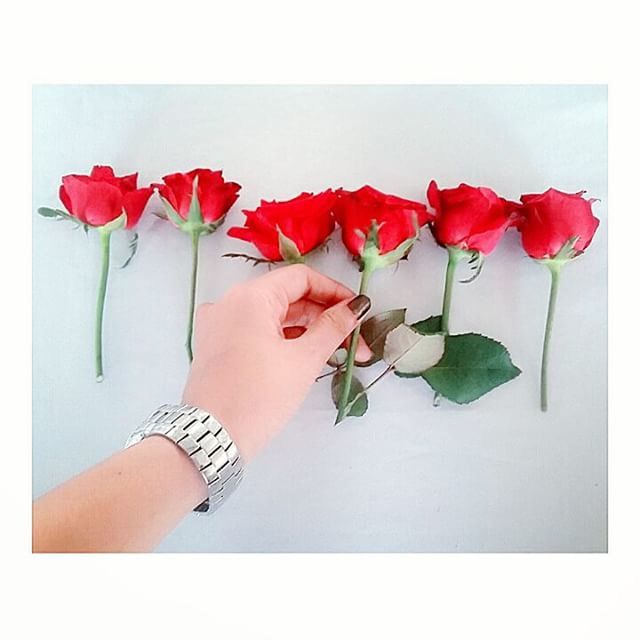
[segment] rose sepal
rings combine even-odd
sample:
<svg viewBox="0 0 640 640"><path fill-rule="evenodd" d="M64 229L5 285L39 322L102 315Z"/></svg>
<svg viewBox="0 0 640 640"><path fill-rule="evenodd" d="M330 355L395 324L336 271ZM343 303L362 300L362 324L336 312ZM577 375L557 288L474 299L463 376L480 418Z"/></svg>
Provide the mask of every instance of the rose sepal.
<svg viewBox="0 0 640 640"><path fill-rule="evenodd" d="M283 260L289 264L295 264L304 263L305 259L295 242L284 234L281 229L277 226L278 238L278 242L279 250Z"/></svg>
<svg viewBox="0 0 640 640"><path fill-rule="evenodd" d="M189 210L186 219L181 216L172 205L164 196L160 195L166 213L171 222L182 231L192 236L208 235L214 232L223 224L226 214L211 223L205 223L202 216L201 207L197 193L198 185L198 176L194 177L192 189L192 195Z"/></svg>
<svg viewBox="0 0 640 640"><path fill-rule="evenodd" d="M360 263L361 271L366 268L372 271L388 266L392 265L403 259L407 258L414 244L419 236L419 228L417 219L414 215L414 222L415 234L402 242L393 250L382 254L380 253L379 234L380 225L374 220L371 225L367 235L360 259Z"/></svg>
<svg viewBox="0 0 640 640"><path fill-rule="evenodd" d="M582 254L583 252L578 251L574 248L579 240L579 236L574 236L564 243L559 251L552 257L536 259L536 261L549 267L550 268L560 268L570 261Z"/></svg>
<svg viewBox="0 0 640 640"><path fill-rule="evenodd" d="M223 223L226 215L221 217L213 223L204 223L200 213L200 219L186 219L182 218L168 201L164 197L160 196L162 202L165 208L165 212L172 223L182 231L190 235L207 235L212 233L218 229ZM198 212L200 208L197 196L194 195L192 202L193 207L193 200L196 201Z"/></svg>
<svg viewBox="0 0 640 640"><path fill-rule="evenodd" d="M93 227L89 225L90 227L98 229L102 233L111 233L114 231L119 230L126 227L127 221L127 215L123 210L123 213L119 216L105 225Z"/></svg>
<svg viewBox="0 0 640 640"><path fill-rule="evenodd" d="M277 229L278 233L279 249L282 259L280 260L271 260L237 252L226 253L221 257L237 258L241 258L255 266L259 264L276 265L282 262L289 264L302 264L306 263L306 257L318 252L326 247L327 241L305 254L302 254L293 240L284 234L279 227Z"/></svg>

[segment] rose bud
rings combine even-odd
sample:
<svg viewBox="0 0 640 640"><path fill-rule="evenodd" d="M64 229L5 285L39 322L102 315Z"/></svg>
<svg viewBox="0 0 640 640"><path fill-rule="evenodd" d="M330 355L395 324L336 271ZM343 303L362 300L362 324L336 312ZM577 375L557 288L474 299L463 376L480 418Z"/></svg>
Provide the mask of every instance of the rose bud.
<svg viewBox="0 0 640 640"><path fill-rule="evenodd" d="M185 173L175 173L163 177L164 184L155 184L163 201L168 218L179 228L189 234L207 234L213 232L223 221L225 216L238 197L241 186L234 182L225 182L222 172L199 168ZM194 194L194 185L198 186Z"/></svg>
<svg viewBox="0 0 640 640"><path fill-rule="evenodd" d="M467 251L478 252L486 255L493 251L507 229L514 222L512 213L517 204L509 202L487 187L474 187L464 184L448 189L439 189L435 181L431 181L427 191L427 199L429 206L435 217L431 226L434 237L440 245L454 247Z"/></svg>
<svg viewBox="0 0 640 640"><path fill-rule="evenodd" d="M599 225L599 220L592 214L592 203L597 200L583 198L584 191L573 194L568 194L552 188L541 194L530 194L521 196L522 205L519 207L517 225L520 232L523 247L529 256L535 259L555 258L567 243L571 242L571 257L578 255L588 247Z"/></svg>
<svg viewBox="0 0 640 640"><path fill-rule="evenodd" d="M342 230L342 240L348 251L362 263L369 262L375 268L396 262L407 255L418 235L419 229L433 218L424 204L392 195L385 194L367 185L356 191L337 190L337 200L334 207L334 213Z"/></svg>
<svg viewBox="0 0 640 640"><path fill-rule="evenodd" d="M229 236L253 243L266 260L272 262L285 261L291 263L302 262L307 254L324 244L334 229L335 223L332 212L336 197L331 189L315 195L311 193L302 193L291 200L270 202L262 200L256 210L242 210L246 217L245 227L233 227L228 230Z"/></svg>
<svg viewBox="0 0 640 640"><path fill-rule="evenodd" d="M123 228L131 229L136 226L153 191L152 187L137 188L137 173L117 177L110 166L94 166L89 175L68 175L63 177L58 195L68 212L47 208L39 208L39 213L46 217L57 219L72 219L83 225L85 229L94 228L98 230L101 239L102 257L102 266L97 299L95 337L95 355L96 381L103 380L102 330L110 257L110 238L113 231ZM137 234L132 244L135 252Z"/></svg>
<svg viewBox="0 0 640 640"><path fill-rule="evenodd" d="M189 361L193 360L192 341L197 282L199 244L200 236L211 234L222 224L227 213L237 199L241 186L233 182L226 182L221 171L213 171L209 169L198 168L186 173L175 173L163 177L163 184L154 185L158 190L164 205L167 217L175 226L192 237L192 264L189 307L188 316L186 346Z"/></svg>
<svg viewBox="0 0 640 640"><path fill-rule="evenodd" d="M130 229L136 226L153 191L150 187L137 189L137 173L117 178L110 166L94 166L90 175L68 175L63 177L59 192L60 199L71 216L83 224L93 227L101 227L113 222L122 217L118 225Z"/></svg>
<svg viewBox="0 0 640 640"><path fill-rule="evenodd" d="M563 266L568 262L582 253L590 244L599 225L599 220L592 214L592 204L597 200L583 198L584 191L573 194L565 193L552 188L541 194L522 195L517 226L520 232L523 247L529 256L546 265L550 269L551 282L541 364L540 399L542 412L548 409L548 378L547 374L550 342L555 312L560 275Z"/></svg>
<svg viewBox="0 0 640 640"><path fill-rule="evenodd" d="M337 198L334 208L334 213L342 231L342 239L346 248L359 262L362 270L359 290L359 294L366 294L370 277L376 269L393 264L407 256L419 234L419 229L433 218L424 204L409 200L393 195L385 194L367 185L355 191L337 190ZM360 333L359 325L351 335L347 356L337 396L337 424L348 414L356 349Z"/></svg>

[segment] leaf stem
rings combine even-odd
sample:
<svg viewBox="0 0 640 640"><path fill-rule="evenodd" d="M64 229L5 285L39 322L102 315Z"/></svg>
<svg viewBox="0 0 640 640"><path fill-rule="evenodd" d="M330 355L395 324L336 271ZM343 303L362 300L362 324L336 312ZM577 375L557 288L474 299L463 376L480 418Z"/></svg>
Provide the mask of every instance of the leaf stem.
<svg viewBox="0 0 640 640"><path fill-rule="evenodd" d="M345 416L347 412L348 399L350 394L356 350L360 333L360 325L358 325L352 333L345 363L345 375L339 399L337 416L334 424L338 424ZM359 289L359 294L366 294L368 287L371 275L375 269L372 263L365 259L362 272Z"/></svg>
<svg viewBox="0 0 640 640"><path fill-rule="evenodd" d="M376 384L383 379L383 378L394 370L394 365L389 365L384 371L375 378L368 384L357 394L354 397L347 405L345 409L345 413L348 413L358 400L362 397Z"/></svg>
<svg viewBox="0 0 640 640"><path fill-rule="evenodd" d="M548 408L548 365L550 342L553 326L557 299L558 289L562 264L551 261L546 262L551 274L551 282L545 330L541 368L540 389L540 394L541 411L546 412Z"/></svg>
<svg viewBox="0 0 640 640"><path fill-rule="evenodd" d="M320 375L316 377L315 382L317 382L327 377L333 376L334 375L340 372L344 371L344 365L339 365L341 366L336 367L332 370Z"/></svg>
<svg viewBox="0 0 640 640"><path fill-rule="evenodd" d="M94 332L95 363L96 379L97 382L102 382L104 376L103 367L102 342L104 310L108 278L110 258L110 245L111 231L100 227L99 231L100 235L102 260L101 258L101 271L98 290L96 309L96 318Z"/></svg>
<svg viewBox="0 0 640 640"><path fill-rule="evenodd" d="M190 296L188 316L187 334L185 346L187 351L189 362L193 361L192 339L193 333L193 325L197 286L197 280L199 253L199 246L200 230L191 231L192 247L192 266L190 286Z"/></svg>

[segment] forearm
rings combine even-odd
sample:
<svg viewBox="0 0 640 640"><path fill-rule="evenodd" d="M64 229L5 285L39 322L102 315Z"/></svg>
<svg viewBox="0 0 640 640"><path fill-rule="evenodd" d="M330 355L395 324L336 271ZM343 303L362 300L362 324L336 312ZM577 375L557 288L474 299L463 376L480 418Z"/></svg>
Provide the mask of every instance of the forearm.
<svg viewBox="0 0 640 640"><path fill-rule="evenodd" d="M98 552L147 551L155 547L179 522L182 518L207 497L206 487L197 469L181 449L164 437L154 436L116 454L112 457L47 493L33 504L33 552Z"/></svg>

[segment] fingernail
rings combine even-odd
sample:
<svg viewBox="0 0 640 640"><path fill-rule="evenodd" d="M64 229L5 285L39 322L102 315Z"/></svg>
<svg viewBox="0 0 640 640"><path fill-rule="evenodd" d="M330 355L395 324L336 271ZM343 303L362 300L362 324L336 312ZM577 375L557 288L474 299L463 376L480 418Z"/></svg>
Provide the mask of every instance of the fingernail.
<svg viewBox="0 0 640 640"><path fill-rule="evenodd" d="M356 317L358 319L360 319L367 313L371 306L371 300L365 295L358 295L352 300L347 305Z"/></svg>

